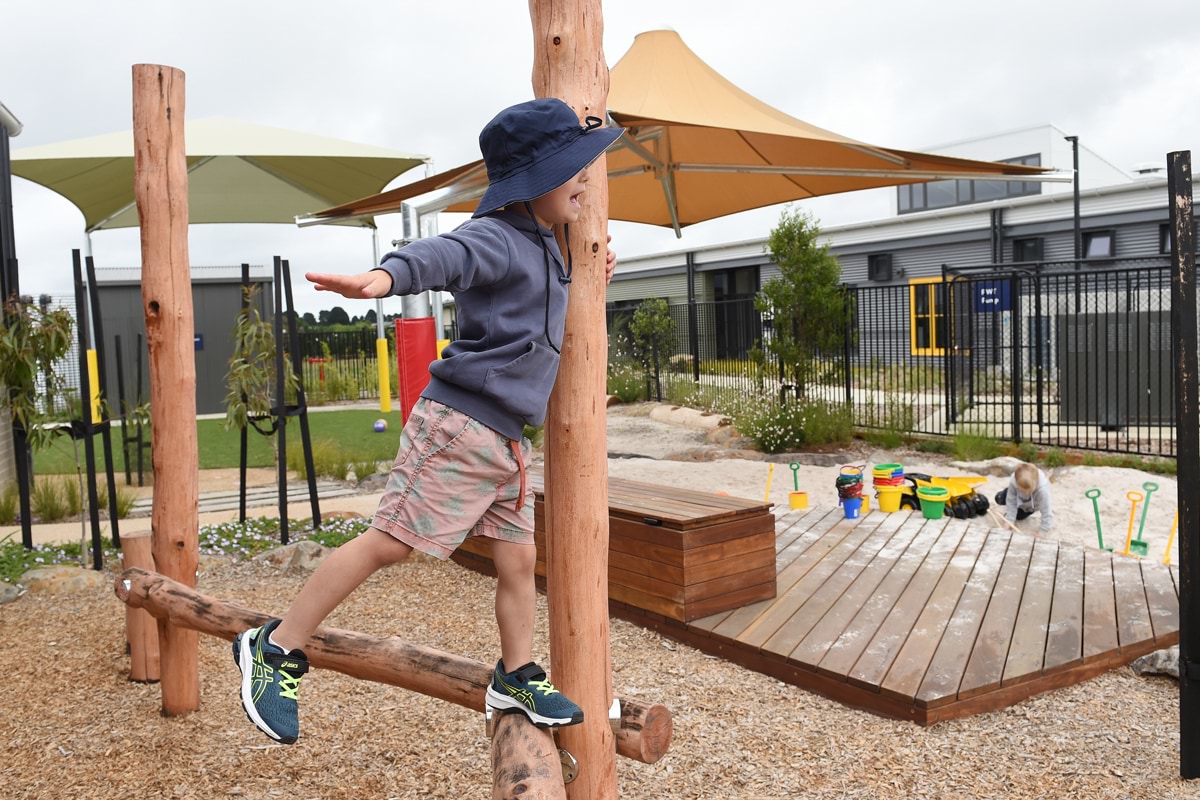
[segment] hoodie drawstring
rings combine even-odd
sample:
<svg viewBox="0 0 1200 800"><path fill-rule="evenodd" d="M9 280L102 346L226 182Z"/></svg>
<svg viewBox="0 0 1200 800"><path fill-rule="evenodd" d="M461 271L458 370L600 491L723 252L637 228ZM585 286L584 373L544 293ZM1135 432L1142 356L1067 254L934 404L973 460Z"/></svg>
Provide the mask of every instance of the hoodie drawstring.
<svg viewBox="0 0 1200 800"><path fill-rule="evenodd" d="M553 343L550 333L549 325L550 305L550 288L551 258L539 224L530 203L526 200L524 204L530 219L533 223L536 231L537 237L543 251L546 279L545 302L544 331L547 342L555 353L561 354L560 348ZM558 281L564 285L571 283L571 276L573 272L573 265L570 252L569 225L564 225L564 231L567 253L567 268L564 273L560 266L558 270Z"/></svg>

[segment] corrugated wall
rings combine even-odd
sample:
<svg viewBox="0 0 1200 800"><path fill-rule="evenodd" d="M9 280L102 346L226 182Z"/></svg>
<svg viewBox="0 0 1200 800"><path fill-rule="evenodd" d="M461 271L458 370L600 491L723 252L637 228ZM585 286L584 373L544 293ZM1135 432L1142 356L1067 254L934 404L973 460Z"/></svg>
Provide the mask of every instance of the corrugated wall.
<svg viewBox="0 0 1200 800"><path fill-rule="evenodd" d="M666 298L668 303L687 302L687 274L679 274L615 281L608 286L606 302L616 302L649 298ZM700 279L697 275L698 292L700 288Z"/></svg>

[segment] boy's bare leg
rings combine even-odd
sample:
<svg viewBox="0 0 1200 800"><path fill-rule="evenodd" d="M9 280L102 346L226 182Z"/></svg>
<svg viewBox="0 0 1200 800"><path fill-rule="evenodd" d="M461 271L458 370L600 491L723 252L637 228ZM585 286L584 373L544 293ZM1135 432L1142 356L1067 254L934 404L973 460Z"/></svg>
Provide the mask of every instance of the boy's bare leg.
<svg viewBox="0 0 1200 800"><path fill-rule="evenodd" d="M410 546L375 528L368 528L366 532L338 548L326 558L305 584L278 626L270 635L276 644L289 650L304 648L312 634L330 612L374 572L382 567L404 560L413 551Z"/></svg>
<svg viewBox="0 0 1200 800"><path fill-rule="evenodd" d="M493 560L498 578L495 605L495 611L501 642L503 664L506 671L512 671L532 661L532 641L536 607L535 567L537 550L533 544L520 544L493 539L491 543Z"/></svg>

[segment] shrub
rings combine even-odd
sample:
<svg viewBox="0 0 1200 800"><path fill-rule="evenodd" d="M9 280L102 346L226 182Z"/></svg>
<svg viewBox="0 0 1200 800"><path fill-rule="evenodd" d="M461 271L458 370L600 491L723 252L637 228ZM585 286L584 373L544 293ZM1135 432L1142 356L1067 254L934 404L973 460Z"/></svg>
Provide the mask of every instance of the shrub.
<svg viewBox="0 0 1200 800"><path fill-rule="evenodd" d="M752 439L762 451L773 454L797 450L806 444L805 427L807 420L806 409L801 403L768 401L744 404L734 415L734 423L738 431Z"/></svg>
<svg viewBox="0 0 1200 800"><path fill-rule="evenodd" d="M66 500L59 480L44 477L34 482L31 498L31 511L43 522L55 522L64 518L67 513Z"/></svg>
<svg viewBox="0 0 1200 800"><path fill-rule="evenodd" d="M17 520L19 507L18 485L14 482L6 485L0 493L0 525L8 525L13 523Z"/></svg>
<svg viewBox="0 0 1200 800"><path fill-rule="evenodd" d="M353 470L356 480L361 481L374 474L377 470L378 465L376 461L372 460L353 461Z"/></svg>
<svg viewBox="0 0 1200 800"><path fill-rule="evenodd" d="M1039 452L1037 446L1030 442L1022 442L1017 448L1016 457L1023 461L1031 463L1037 460Z"/></svg>
<svg viewBox="0 0 1200 800"><path fill-rule="evenodd" d="M83 506L80 487L78 479L74 476L67 475L62 479L66 512L67 516L74 516L81 513Z"/></svg>
<svg viewBox="0 0 1200 800"><path fill-rule="evenodd" d="M947 439L923 439L915 442L914 449L920 452L929 453L936 453L944 455L952 455L955 451L955 443Z"/></svg>
<svg viewBox="0 0 1200 800"><path fill-rule="evenodd" d="M640 370L628 364L614 364L609 367L607 383L607 392L616 396L624 403L638 402L644 395L644 377Z"/></svg>
<svg viewBox="0 0 1200 800"><path fill-rule="evenodd" d="M132 487L118 487L117 500L117 510L118 518L123 519L127 517L132 510L134 505L138 499L138 494Z"/></svg>
<svg viewBox="0 0 1200 800"><path fill-rule="evenodd" d="M999 443L981 431L967 429L957 433L954 438L954 453L959 460L970 461L988 460L1000 455Z"/></svg>
<svg viewBox="0 0 1200 800"><path fill-rule="evenodd" d="M1052 468L1061 467L1067 463L1067 459L1065 454L1060 448L1053 448L1046 454L1045 461L1045 466Z"/></svg>
<svg viewBox="0 0 1200 800"><path fill-rule="evenodd" d="M806 420L804 426L806 442L811 445L842 443L850 441L853 434L853 413L849 407L841 403L826 404L818 401L806 403Z"/></svg>
<svg viewBox="0 0 1200 800"><path fill-rule="evenodd" d="M901 447L904 443L904 437L897 432L884 430L870 430L865 433L864 437L867 442L882 449L893 450Z"/></svg>

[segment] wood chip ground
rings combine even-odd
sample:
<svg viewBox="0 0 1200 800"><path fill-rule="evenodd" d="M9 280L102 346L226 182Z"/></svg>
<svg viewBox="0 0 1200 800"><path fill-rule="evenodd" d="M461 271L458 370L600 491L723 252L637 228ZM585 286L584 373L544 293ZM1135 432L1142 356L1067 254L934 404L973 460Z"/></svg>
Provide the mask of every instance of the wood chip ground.
<svg viewBox="0 0 1200 800"><path fill-rule="evenodd" d="M489 754L482 715L390 687L317 670L306 678L301 693L302 740L294 746L275 746L246 720L237 700L237 675L227 641L200 637L201 710L178 719L161 717L159 686L128 683L123 634L124 609L110 591L49 597L30 594L0 609L0 681L5 695L0 707L0 796L7 798L287 798L489 798ZM653 766L617 759L621 798L648 798L1200 798L1200 784L1184 784L1178 776L1178 687L1172 679L1135 677L1128 668L991 713L926 729L865 714L700 653L630 624L613 621L614 685L620 694L664 703L674 712L675 738L670 754ZM328 624L378 635L395 635L490 662L499 648L492 615L493 581L449 564L422 558L376 574L333 614ZM202 591L276 613L284 611L304 577L279 575L259 564L217 565L199 577ZM545 598L539 600L538 658L547 658Z"/></svg>

